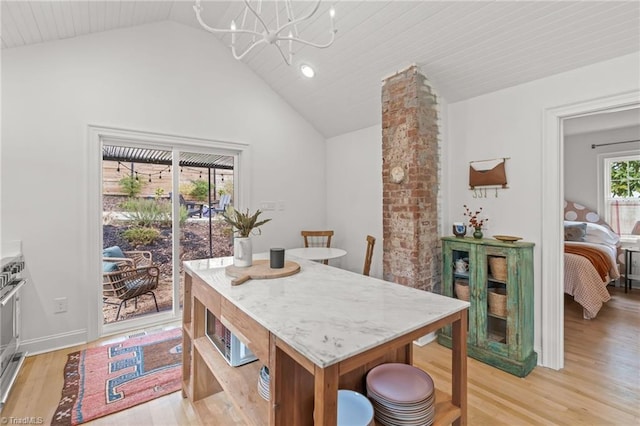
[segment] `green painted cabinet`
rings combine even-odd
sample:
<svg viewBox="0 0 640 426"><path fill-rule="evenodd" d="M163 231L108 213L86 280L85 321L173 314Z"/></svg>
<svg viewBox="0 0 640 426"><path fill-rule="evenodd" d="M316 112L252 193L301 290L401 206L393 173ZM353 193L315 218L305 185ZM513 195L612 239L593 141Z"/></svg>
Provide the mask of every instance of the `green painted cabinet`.
<svg viewBox="0 0 640 426"><path fill-rule="evenodd" d="M521 242L502 242L497 240L450 237L442 237L443 261L442 294L451 297L456 297L470 302L468 325L468 354L472 357L520 377L526 376L537 364L537 355L533 349L534 329L533 306L534 297L533 288L533 243ZM438 340L440 344L451 348L451 329L449 325L439 331Z"/></svg>

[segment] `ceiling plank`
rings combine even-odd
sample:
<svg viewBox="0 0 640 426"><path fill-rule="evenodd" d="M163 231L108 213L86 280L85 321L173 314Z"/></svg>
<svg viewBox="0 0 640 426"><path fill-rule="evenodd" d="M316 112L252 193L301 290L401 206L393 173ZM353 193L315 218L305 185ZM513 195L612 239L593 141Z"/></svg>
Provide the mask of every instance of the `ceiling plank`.
<svg viewBox="0 0 640 426"><path fill-rule="evenodd" d="M2 15L1 19L2 27L2 34L5 42L11 47L23 46L26 43L19 29L18 28L8 3L7 4L3 3L2 6Z"/></svg>
<svg viewBox="0 0 640 426"><path fill-rule="evenodd" d="M147 9L145 6L145 2L140 0L136 1L136 5L133 16L133 25L140 25L146 23L147 15Z"/></svg>
<svg viewBox="0 0 640 426"><path fill-rule="evenodd" d="M486 54L484 60L480 65L484 67L490 67L491 73L500 72L500 63L507 61L514 64L507 72L518 74L524 72L528 69L545 68L549 67L551 61L574 62L571 58L576 51L576 45L584 46L583 50L578 53L586 59L595 53L589 46L596 41L601 42L609 36L617 37L621 35L610 30L614 24L635 19L624 12L619 15L613 14L612 9L608 9L607 16L596 26L586 26L581 15L577 14L573 15L572 23L566 25L564 33L555 35L546 34L530 38L528 44L523 42L519 45L509 44L508 49L502 49L502 55L498 51ZM466 74L463 64L448 67L447 72L449 77L461 76ZM531 61L530 58L535 58L545 54L545 63L538 61ZM606 53L606 49L599 49L598 52ZM632 52L633 44L627 44Z"/></svg>
<svg viewBox="0 0 640 426"><path fill-rule="evenodd" d="M93 8L92 12L93 16L92 25L95 24L92 31L99 32L106 30L106 15L107 1L96 1L92 2Z"/></svg>
<svg viewBox="0 0 640 426"><path fill-rule="evenodd" d="M136 2L130 1L125 1L127 2L122 2L119 14L119 18L118 22L120 27L127 27L133 25L133 17L135 13Z"/></svg>
<svg viewBox="0 0 640 426"><path fill-rule="evenodd" d="M39 29L41 35L44 42L61 38L58 32L50 2L31 2L30 4L34 18Z"/></svg>
<svg viewBox="0 0 640 426"><path fill-rule="evenodd" d="M43 41L36 21L35 20L29 3L19 2L7 2L7 5L11 11L11 14L14 21L26 44L31 44L40 43Z"/></svg>
<svg viewBox="0 0 640 426"><path fill-rule="evenodd" d="M156 9L157 11L155 17L155 21L160 21L169 19L173 7L174 1L156 1Z"/></svg>
<svg viewBox="0 0 640 426"><path fill-rule="evenodd" d="M85 35L90 33L90 29L89 6L88 1L75 1L70 3L71 11L72 16L76 35Z"/></svg>
<svg viewBox="0 0 640 426"><path fill-rule="evenodd" d="M105 12L104 10L105 18L105 30L109 30L121 27L120 26L119 23L120 9L123 2L121 1L110 1L105 4Z"/></svg>
<svg viewBox="0 0 640 426"><path fill-rule="evenodd" d="M52 2L53 15L57 25L59 35L62 39L74 37L76 35L74 25L70 4L69 2L61 1L59 2Z"/></svg>

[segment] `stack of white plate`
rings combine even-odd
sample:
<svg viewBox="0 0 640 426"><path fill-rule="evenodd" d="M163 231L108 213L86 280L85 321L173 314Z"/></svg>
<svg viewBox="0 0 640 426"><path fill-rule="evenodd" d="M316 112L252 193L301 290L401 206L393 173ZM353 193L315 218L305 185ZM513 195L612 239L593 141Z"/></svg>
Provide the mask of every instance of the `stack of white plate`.
<svg viewBox="0 0 640 426"><path fill-rule="evenodd" d="M370 370L366 377L367 395L373 404L375 412L375 419L380 423L387 426L423 426L432 424L435 416L435 390L432 378L425 372L420 369L407 364L395 363L389 363L380 365Z"/></svg>
<svg viewBox="0 0 640 426"><path fill-rule="evenodd" d="M258 392L263 399L269 401L270 397L270 392L269 390L270 386L270 382L269 371L267 366L263 366L260 370L259 375L258 388Z"/></svg>

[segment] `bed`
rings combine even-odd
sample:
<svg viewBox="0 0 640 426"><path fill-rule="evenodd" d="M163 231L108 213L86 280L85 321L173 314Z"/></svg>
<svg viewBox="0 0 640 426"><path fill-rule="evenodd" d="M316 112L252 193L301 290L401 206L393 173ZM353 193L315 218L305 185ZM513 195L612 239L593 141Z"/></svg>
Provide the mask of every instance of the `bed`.
<svg viewBox="0 0 640 426"><path fill-rule="evenodd" d="M565 201L564 228L565 249L564 260L564 292L574 297L575 301L583 307L583 316L586 320L595 318L604 303L611 299L606 285L620 277L619 270L620 243L619 238L607 223L600 219L597 213L575 202Z"/></svg>

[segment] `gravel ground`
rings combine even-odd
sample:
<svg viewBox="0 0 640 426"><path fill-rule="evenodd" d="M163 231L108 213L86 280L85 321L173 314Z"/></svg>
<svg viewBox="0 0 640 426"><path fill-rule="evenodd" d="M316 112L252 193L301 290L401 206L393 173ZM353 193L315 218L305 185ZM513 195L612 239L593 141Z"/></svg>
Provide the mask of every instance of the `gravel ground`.
<svg viewBox="0 0 640 426"><path fill-rule="evenodd" d="M149 245L132 246L120 235L131 226L116 221L110 224L103 225L103 240L104 248L117 245L124 251L134 250L151 251L153 262L160 270L160 278L158 287L155 293L160 311L171 309L172 301L171 279L172 269L172 251L171 227L159 228L160 236L155 242ZM211 257L232 256L232 240L229 234L229 227L220 220L212 220L212 252L210 252L209 237L209 221L205 219L187 220L183 227L180 239L180 260L184 261ZM133 301L127 301L126 308L122 308L120 316L126 318L155 312L155 306L151 295L145 295L138 298L137 309ZM105 323L114 322L117 310L117 305L104 304L103 309Z"/></svg>

